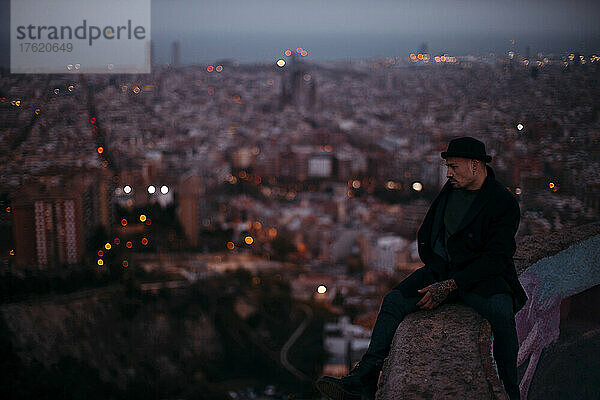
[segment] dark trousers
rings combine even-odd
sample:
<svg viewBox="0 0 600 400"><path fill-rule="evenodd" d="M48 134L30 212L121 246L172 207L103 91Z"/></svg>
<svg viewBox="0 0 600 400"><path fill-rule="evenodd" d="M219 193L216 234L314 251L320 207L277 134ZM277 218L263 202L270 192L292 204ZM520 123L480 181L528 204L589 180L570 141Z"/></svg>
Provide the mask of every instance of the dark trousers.
<svg viewBox="0 0 600 400"><path fill-rule="evenodd" d="M496 294L486 298L473 293L460 291L453 293L447 301L460 301L472 308L490 322L493 335L493 355L498 368L499 375L511 400L516 400L520 399L516 366L518 349L518 343L511 295L507 293ZM367 363L374 362L380 363L387 357L396 329L405 316L420 309L415 305L422 297L415 297L405 298L399 290L394 289L384 297L372 334L369 347L363 358Z"/></svg>

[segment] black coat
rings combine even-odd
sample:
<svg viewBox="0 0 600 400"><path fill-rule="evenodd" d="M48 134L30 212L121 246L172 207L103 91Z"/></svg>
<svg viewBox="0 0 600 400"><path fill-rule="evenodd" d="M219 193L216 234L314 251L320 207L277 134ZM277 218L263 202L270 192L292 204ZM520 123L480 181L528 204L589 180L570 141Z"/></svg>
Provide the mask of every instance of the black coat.
<svg viewBox="0 0 600 400"><path fill-rule="evenodd" d="M515 235L518 229L520 218L520 207L512 194L496 180L493 170L487 165L487 176L478 194L472 203L455 233L448 238L446 249L450 256L451 261L447 262L433 251L433 240L444 228L443 217L447 199L452 186L447 182L430 207L418 232L418 249L420 257L425 266L416 271L395 287L400 290L405 297L423 297L416 291L432 283L448 279L455 279L459 291L471 291L485 297L500 293L511 293L513 298L513 309L515 313L522 308L528 298L518 279L514 264L513 257L516 250Z"/></svg>

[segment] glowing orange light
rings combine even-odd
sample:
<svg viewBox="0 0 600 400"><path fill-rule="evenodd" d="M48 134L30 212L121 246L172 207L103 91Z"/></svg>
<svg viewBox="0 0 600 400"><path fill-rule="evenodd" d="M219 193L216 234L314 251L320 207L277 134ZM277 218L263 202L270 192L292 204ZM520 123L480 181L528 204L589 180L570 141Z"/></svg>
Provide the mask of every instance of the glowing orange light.
<svg viewBox="0 0 600 400"><path fill-rule="evenodd" d="M549 188L552 189L555 187L555 184L552 182L549 183Z"/></svg>
<svg viewBox="0 0 600 400"><path fill-rule="evenodd" d="M121 244L120 243L120 239L119 238L115 238L114 240L114 244L117 245Z"/></svg>
<svg viewBox="0 0 600 400"><path fill-rule="evenodd" d="M233 250L235 248L235 244L233 242L229 241L228 243L227 241L227 247L229 250Z"/></svg>
<svg viewBox="0 0 600 400"><path fill-rule="evenodd" d="M95 124L96 123L96 119L97 118L94 117L90 118L90 120L91 124Z"/></svg>
<svg viewBox="0 0 600 400"><path fill-rule="evenodd" d="M101 250L98 251L98 256L101 257L103 256L103 251Z"/></svg>
<svg viewBox="0 0 600 400"><path fill-rule="evenodd" d="M302 54L300 55L304 57L307 56L308 52L307 54L307 51L303 51L299 54Z"/></svg>
<svg viewBox="0 0 600 400"><path fill-rule="evenodd" d="M268 231L268 235L272 238L276 237L277 235L277 229L275 228L270 228Z"/></svg>
<svg viewBox="0 0 600 400"><path fill-rule="evenodd" d="M133 242L129 241L127 242L126 243L126 247L128 248L132 248L132 243Z"/></svg>
<svg viewBox="0 0 600 400"><path fill-rule="evenodd" d="M207 68L208 73L209 72L212 72L214 69L215 68L211 65L210 64Z"/></svg>
<svg viewBox="0 0 600 400"><path fill-rule="evenodd" d="M101 146L97 148L97 152L100 154L104 153L103 152L103 147Z"/></svg>
<svg viewBox="0 0 600 400"><path fill-rule="evenodd" d="M103 265L103 261L102 259L98 259L97 262L98 265L101 266Z"/></svg>
<svg viewBox="0 0 600 400"><path fill-rule="evenodd" d="M246 236L244 240L246 244L251 245L254 241L254 239L250 236Z"/></svg>
<svg viewBox="0 0 600 400"><path fill-rule="evenodd" d="M303 252L305 252L307 247L304 243L299 243L297 246L297 250L302 253Z"/></svg>
<svg viewBox="0 0 600 400"><path fill-rule="evenodd" d="M125 259L122 263L123 267L126 267L124 268L128 267L128 261L126 260Z"/></svg>
<svg viewBox="0 0 600 400"><path fill-rule="evenodd" d="M9 254L11 255L9 256L14 256L15 255L15 251L14 250L10 250Z"/></svg>
<svg viewBox="0 0 600 400"><path fill-rule="evenodd" d="M302 48L298 47L296 50L297 53L300 53L304 50Z"/></svg>
<svg viewBox="0 0 600 400"><path fill-rule="evenodd" d="M11 207L9 206L10 207L6 207L6 212L9 213L11 212Z"/></svg>
<svg viewBox="0 0 600 400"><path fill-rule="evenodd" d="M291 56L292 52L292 51L288 49L289 50L286 50L284 54L287 56Z"/></svg>
<svg viewBox="0 0 600 400"><path fill-rule="evenodd" d="M104 246L106 250L110 250L111 249L111 245L110 243L106 243Z"/></svg>
<svg viewBox="0 0 600 400"><path fill-rule="evenodd" d="M141 222L145 222L147 218L143 213L142 215L140 215L139 219Z"/></svg>
<svg viewBox="0 0 600 400"><path fill-rule="evenodd" d="M144 237L141 241L142 245L144 245L144 246L148 244L148 239Z"/></svg>
<svg viewBox="0 0 600 400"><path fill-rule="evenodd" d="M253 228L256 230L261 230L262 226L262 225L259 221L255 221L253 224Z"/></svg>
<svg viewBox="0 0 600 400"><path fill-rule="evenodd" d="M147 218L145 222L146 224L147 225L151 225L152 222L150 218Z"/></svg>
<svg viewBox="0 0 600 400"><path fill-rule="evenodd" d="M218 72L220 72L224 69L223 68L221 65L217 65L219 66L216 66L215 70Z"/></svg>

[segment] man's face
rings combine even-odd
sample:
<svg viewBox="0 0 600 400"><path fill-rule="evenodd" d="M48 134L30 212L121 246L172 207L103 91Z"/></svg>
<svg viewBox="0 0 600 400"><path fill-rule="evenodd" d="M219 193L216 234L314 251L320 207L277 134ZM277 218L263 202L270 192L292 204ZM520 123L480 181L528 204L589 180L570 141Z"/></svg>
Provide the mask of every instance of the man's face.
<svg viewBox="0 0 600 400"><path fill-rule="evenodd" d="M446 159L447 173L447 177L453 188L459 189L469 187L475 180L472 167L474 162L471 159L458 157L449 157Z"/></svg>

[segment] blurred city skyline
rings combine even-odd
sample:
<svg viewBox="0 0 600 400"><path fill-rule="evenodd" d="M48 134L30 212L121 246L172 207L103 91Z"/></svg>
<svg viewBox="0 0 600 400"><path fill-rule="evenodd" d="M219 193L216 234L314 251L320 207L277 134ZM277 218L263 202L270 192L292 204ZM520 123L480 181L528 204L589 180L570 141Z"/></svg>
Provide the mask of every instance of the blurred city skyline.
<svg viewBox="0 0 600 400"><path fill-rule="evenodd" d="M225 58L245 62L267 62L278 58L286 48L302 47L308 49L310 60L352 59L403 56L420 49L424 43L431 54L448 53L459 55L492 53L501 54L513 49L511 39L515 41L514 49L523 52L528 48L531 54L577 52L592 53L600 49L600 28L596 21L600 6L597 2L583 0L575 1L485 1L471 2L458 0L444 1L382 1L371 3L356 0L319 2L312 0L301 2L261 0L247 3L239 0L205 1L180 0L176 2L161 0L152 0L152 37L154 44L154 61L159 64L170 62L172 42L179 41L182 64L202 64ZM2 15L0 49L4 55L0 61L2 66L8 66L10 14L9 0L0 0Z"/></svg>
<svg viewBox="0 0 600 400"><path fill-rule="evenodd" d="M321 399L313 382L321 375L345 375L366 350L382 299L393 286L424 265L419 255L418 230L448 176L442 153L454 137L473 136L483 141L491 157L490 170L519 203L520 217L514 261L531 301L514 323L521 334L523 383L531 398L550 398L549 393L569 393L568 399L590 398L600 378L596 350L600 345L600 315L590 311L600 298L597 249L600 213L600 31L595 20L600 6L591 2L488 1L357 2L220 1L152 0L151 33L154 65L149 74L14 74L0 67L0 349L0 398L175 399ZM444 317L428 327L456 353L475 348L472 356L452 359L427 347L431 340L419 340L423 356L414 370L440 365L449 371L472 371L473 379L493 370L491 352L483 366L479 345L490 338L473 318L450 321ZM0 2L0 66L8 66L9 1ZM55 0L33 9L43 15L24 12L24 24L48 25L49 5L61 10ZM60 13L60 24L94 23L93 12L86 7L77 18ZM491 389L490 380L469 379L452 393ZM140 9L111 8L116 20L140 19ZM469 245L488 258L484 242L474 237ZM534 329L547 321L553 321L546 337ZM100 0L102 18L108 2ZM553 289L550 308L546 295Z"/></svg>

